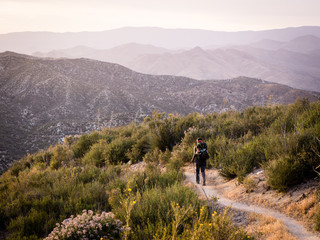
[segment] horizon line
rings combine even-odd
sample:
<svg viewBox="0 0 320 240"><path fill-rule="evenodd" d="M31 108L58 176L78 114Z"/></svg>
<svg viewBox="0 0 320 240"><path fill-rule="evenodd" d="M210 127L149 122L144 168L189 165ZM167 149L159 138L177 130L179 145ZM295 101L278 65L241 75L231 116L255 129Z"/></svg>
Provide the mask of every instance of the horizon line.
<svg viewBox="0 0 320 240"><path fill-rule="evenodd" d="M108 29L104 30L97 30L69 31L56 31L38 30L40 31L35 30L15 31L14 32L0 33L0 35L14 34L21 33L47 33L64 34L85 33L97 33L101 32L114 31L129 28L149 28L167 30L191 30L198 31L219 32L231 33L246 32L260 32L276 30L282 30L295 28L312 27L320 27L319 25L302 25L300 26L295 26L275 28L271 28L260 30L237 30L233 31L227 30L229 31L219 30L213 30L197 28L172 28L153 26L126 26L115 28Z"/></svg>

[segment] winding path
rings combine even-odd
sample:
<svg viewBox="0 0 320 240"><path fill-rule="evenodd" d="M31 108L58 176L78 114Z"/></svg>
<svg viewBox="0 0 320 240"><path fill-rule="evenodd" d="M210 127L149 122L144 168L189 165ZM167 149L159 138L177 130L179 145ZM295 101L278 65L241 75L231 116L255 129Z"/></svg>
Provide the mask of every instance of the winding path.
<svg viewBox="0 0 320 240"><path fill-rule="evenodd" d="M297 237L300 240L320 240L320 238L311 232L310 232L302 225L297 221L279 212L274 210L253 205L249 205L231 200L223 197L219 195L215 189L211 186L203 186L196 184L195 177L193 172L185 171L185 175L187 180L195 185L200 191L205 193L208 197L218 197L218 203L224 206L230 206L231 208L243 211L256 213L271 216L283 222L287 227L290 233Z"/></svg>

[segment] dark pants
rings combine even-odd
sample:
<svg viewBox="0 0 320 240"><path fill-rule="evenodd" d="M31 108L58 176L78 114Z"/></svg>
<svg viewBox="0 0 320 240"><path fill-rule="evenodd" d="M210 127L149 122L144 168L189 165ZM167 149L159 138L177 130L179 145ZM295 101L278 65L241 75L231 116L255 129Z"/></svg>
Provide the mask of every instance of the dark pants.
<svg viewBox="0 0 320 240"><path fill-rule="evenodd" d="M198 184L200 181L199 174L201 169L202 179L203 177L203 183L205 183L205 172L206 162L204 161L205 162L196 161L196 180Z"/></svg>

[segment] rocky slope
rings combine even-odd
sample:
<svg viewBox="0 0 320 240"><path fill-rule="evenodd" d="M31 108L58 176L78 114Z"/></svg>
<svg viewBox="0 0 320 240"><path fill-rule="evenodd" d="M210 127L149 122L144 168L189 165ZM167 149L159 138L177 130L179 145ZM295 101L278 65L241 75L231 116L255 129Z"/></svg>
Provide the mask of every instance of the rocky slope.
<svg viewBox="0 0 320 240"><path fill-rule="evenodd" d="M308 97L311 101L319 99L319 94L295 89L286 86L243 77L231 80L211 81L199 81L184 77L147 75L135 72L120 65L86 59L44 59L8 52L0 53L0 154L3 167L14 159L19 158L28 152L33 152L40 148L44 148L59 141L66 135L83 133L107 126L113 126L125 124L134 121L141 121L146 116L151 114L154 109L161 111L186 114L196 111L204 113L232 109L242 109L252 105L264 105L268 103L291 103L298 97ZM268 100L271 94L273 99Z"/></svg>

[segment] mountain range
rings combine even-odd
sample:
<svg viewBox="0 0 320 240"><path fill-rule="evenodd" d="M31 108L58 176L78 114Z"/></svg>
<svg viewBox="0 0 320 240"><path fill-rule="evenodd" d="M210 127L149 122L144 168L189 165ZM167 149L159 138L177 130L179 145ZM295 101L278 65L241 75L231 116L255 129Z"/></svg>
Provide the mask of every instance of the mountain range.
<svg viewBox="0 0 320 240"><path fill-rule="evenodd" d="M34 56L58 58L75 58L84 57L109 62L117 63L139 72L150 74L183 76L201 80L206 79L226 79L244 76L263 79L269 81L287 85L296 88L308 90L312 90L320 92L320 38L312 35L304 35L286 42L283 42L267 39L247 45L236 45L227 47L211 49L205 49L198 47L187 50L183 50L175 51L149 45L143 45L135 43L126 44L105 50L101 50L90 48L83 46L79 46L68 49L55 50L45 53L35 52Z"/></svg>
<svg viewBox="0 0 320 240"><path fill-rule="evenodd" d="M209 113L237 109L243 109L249 106L281 103L286 104L294 102L297 97L306 97L313 101L319 99L319 93L295 89L287 86L268 82L262 80L243 77L229 80L212 80L200 81L184 77L164 75L151 75L139 73L117 64L88 59L57 59L41 58L9 52L0 53L0 151L1 161L0 165L4 168L14 159L20 158L28 152L32 152L57 142L67 135L80 134L105 127L122 125L130 122L141 121L156 109L161 112L174 113L185 115L192 112Z"/></svg>
<svg viewBox="0 0 320 240"><path fill-rule="evenodd" d="M180 49L189 49L198 46L202 48L208 48L235 45L246 45L266 39L270 39L276 41L289 41L300 36L313 35L320 38L320 27L316 26L305 26L300 27L259 31L250 31L230 32L214 31L195 29L169 29L150 27L129 27L99 32L70 32L64 33L42 32L21 32L4 34L0 34L0 52L7 51L11 51L28 54L39 51L44 52L60 49L71 48L77 46L85 46L98 49L107 49L132 42L145 45L151 45L164 48L177 50Z"/></svg>

